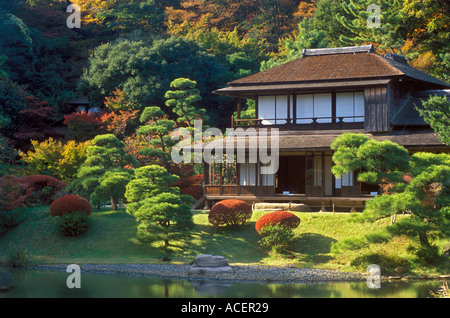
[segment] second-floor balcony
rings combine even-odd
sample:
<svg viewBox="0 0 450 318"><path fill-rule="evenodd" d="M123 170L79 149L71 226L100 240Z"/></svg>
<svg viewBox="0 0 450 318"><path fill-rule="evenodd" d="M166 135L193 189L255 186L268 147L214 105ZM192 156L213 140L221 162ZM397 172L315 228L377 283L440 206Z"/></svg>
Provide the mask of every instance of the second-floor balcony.
<svg viewBox="0 0 450 318"><path fill-rule="evenodd" d="M360 129L364 128L364 116L353 116L331 117L325 117L279 118L265 118L243 119L236 118L233 114L231 121L232 128L246 128L250 127L261 128L278 128L282 130L305 130L312 129L310 130L331 129Z"/></svg>

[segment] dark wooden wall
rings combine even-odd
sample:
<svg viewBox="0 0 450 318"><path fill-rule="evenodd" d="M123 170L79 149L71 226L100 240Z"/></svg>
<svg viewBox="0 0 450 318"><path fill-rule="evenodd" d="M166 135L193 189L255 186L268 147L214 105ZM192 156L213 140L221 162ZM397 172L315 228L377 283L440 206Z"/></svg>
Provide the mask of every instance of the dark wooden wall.
<svg viewBox="0 0 450 318"><path fill-rule="evenodd" d="M365 88L364 92L365 96L365 130L368 132L388 132L390 124L389 121L388 96L388 86L380 86L378 87L371 87Z"/></svg>

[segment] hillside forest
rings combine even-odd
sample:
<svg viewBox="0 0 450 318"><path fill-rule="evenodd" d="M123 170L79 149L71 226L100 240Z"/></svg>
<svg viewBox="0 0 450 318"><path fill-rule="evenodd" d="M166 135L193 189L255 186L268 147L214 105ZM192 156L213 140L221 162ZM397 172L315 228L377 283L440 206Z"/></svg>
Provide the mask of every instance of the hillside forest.
<svg viewBox="0 0 450 318"><path fill-rule="evenodd" d="M234 80L300 57L303 49L373 44L378 53L394 52L405 56L409 64L436 77L448 81L450 64L449 2L444 0L212 0L112 0L108 1L90 0L0 0L0 139L2 174L25 175L31 174L50 175L69 183L75 178L80 163L84 162L87 145L96 135L113 134L124 144L124 150L136 158L139 167L155 162L155 155L174 173L196 175L171 166L165 159L171 144L169 133L176 127L190 126L192 119L201 118L209 126L223 129L229 126L236 102L231 98L216 95L212 92ZM372 14L367 9L372 2L379 6L380 27L370 28L367 22ZM192 106L187 114L177 111L181 96L178 92L187 92ZM69 22L74 11L68 10L71 4L79 6L81 19L79 27L70 27ZM85 111L76 100L89 100L91 111ZM247 112L251 115L253 106L249 103Z"/></svg>

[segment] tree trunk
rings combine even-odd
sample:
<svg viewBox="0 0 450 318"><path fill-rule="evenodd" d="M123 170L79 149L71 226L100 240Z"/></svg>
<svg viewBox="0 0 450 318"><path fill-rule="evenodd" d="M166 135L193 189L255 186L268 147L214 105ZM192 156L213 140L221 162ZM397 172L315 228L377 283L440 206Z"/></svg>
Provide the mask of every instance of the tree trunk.
<svg viewBox="0 0 450 318"><path fill-rule="evenodd" d="M111 195L110 194L110 198L112 209L112 211L117 211L117 204L115 198Z"/></svg>
<svg viewBox="0 0 450 318"><path fill-rule="evenodd" d="M431 246L428 240L427 233L425 232L419 232L419 241L420 245L424 246L425 247L431 247Z"/></svg>

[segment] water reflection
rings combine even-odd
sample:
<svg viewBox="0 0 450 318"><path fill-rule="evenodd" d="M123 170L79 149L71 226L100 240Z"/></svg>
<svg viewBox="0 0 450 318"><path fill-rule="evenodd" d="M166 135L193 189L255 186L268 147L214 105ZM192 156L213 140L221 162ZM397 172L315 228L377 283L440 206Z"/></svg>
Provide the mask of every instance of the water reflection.
<svg viewBox="0 0 450 318"><path fill-rule="evenodd" d="M73 297L82 298L192 298L200 297L247 298L383 298L393 297L398 298L431 298L430 291L437 291L442 282L436 281L410 282L400 282L382 283L381 289L369 289L365 282L318 283L308 284L254 284L238 282L231 283L227 282L174 279L165 279L143 276L112 275L85 273L81 273L81 289L69 289L66 285L66 280L69 274L64 272L56 272L33 270L9 270L13 277L14 289L8 292L0 293L0 297L29 298L41 297L46 298L69 298Z"/></svg>

